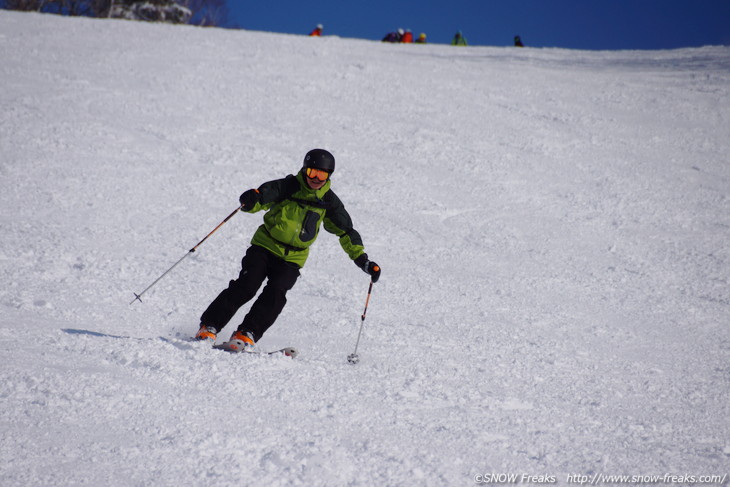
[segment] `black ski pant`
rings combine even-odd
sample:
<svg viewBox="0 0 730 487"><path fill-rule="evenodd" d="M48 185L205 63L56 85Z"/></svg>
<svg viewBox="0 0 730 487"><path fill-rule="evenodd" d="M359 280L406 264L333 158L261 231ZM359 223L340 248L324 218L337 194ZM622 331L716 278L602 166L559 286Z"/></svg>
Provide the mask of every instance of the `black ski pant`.
<svg viewBox="0 0 730 487"><path fill-rule="evenodd" d="M274 323L286 304L286 294L294 285L300 274L298 265L282 260L262 247L251 245L242 260L242 269L237 279L230 281L229 286L218 295L201 316L201 324L214 327L219 331L225 327L241 306L253 299L265 279L269 279L267 284L246 315L238 330L252 333L255 341L259 340L269 327Z"/></svg>

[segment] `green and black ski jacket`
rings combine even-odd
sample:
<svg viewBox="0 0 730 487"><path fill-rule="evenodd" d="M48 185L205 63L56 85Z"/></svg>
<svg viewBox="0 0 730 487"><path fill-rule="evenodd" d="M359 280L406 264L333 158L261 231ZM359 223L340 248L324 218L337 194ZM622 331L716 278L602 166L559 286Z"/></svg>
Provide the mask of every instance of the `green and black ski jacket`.
<svg viewBox="0 0 730 487"><path fill-rule="evenodd" d="M257 230L252 239L251 244L263 247L284 260L303 267L309 254L309 248L316 239L322 224L327 231L339 237L340 245L352 261L364 253L364 246L360 235L353 227L352 221L342 202L330 188L331 180L318 190L311 189L306 183L301 171L296 175L290 175L282 179L266 182L258 188L259 202L247 212L251 214L265 209L264 222Z"/></svg>

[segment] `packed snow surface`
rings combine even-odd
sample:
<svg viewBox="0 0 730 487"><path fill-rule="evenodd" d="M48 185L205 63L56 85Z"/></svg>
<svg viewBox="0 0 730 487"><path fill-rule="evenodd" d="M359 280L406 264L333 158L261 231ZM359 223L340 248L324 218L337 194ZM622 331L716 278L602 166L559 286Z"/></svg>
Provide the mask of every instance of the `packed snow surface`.
<svg viewBox="0 0 730 487"><path fill-rule="evenodd" d="M399 45L332 37L322 38L78 18L0 11L0 282L0 400L0 485L7 486L421 486L475 485L498 473L537 476L565 485L583 475L717 475L726 485L730 464L730 47L661 51L588 52L571 50ZM263 214L237 214L134 305L129 302L235 209L242 191L299 170L304 153L315 147L328 148L338 160L333 184L383 274L373 289L356 366L350 364L370 280L346 256L332 235L322 232L279 320L258 344L264 350L295 345L299 358L230 355L191 340L205 306L238 274L241 259ZM247 311L245 306L218 339L227 338Z"/></svg>

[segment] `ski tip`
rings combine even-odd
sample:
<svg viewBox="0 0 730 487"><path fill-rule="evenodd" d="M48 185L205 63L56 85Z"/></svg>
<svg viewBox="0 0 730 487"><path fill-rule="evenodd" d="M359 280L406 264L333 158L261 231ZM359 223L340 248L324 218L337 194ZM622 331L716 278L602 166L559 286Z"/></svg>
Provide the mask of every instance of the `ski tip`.
<svg viewBox="0 0 730 487"><path fill-rule="evenodd" d="M211 349L221 350L232 353L237 353L241 351L236 348L234 349L229 347L225 341L224 343L218 344L214 344Z"/></svg>
<svg viewBox="0 0 730 487"><path fill-rule="evenodd" d="M281 351L282 354L293 359L297 357L299 353L295 348L291 347L286 347L288 348L283 348Z"/></svg>

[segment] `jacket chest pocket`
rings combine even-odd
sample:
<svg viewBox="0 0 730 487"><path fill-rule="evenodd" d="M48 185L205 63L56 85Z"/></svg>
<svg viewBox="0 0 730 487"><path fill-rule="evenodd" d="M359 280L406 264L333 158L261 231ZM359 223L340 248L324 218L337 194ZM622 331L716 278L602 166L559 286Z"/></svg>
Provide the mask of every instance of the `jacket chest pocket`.
<svg viewBox="0 0 730 487"><path fill-rule="evenodd" d="M310 210L308 210L305 215L300 233L299 238L301 242L308 242L314 239L317 234L319 221L321 217L320 213Z"/></svg>

